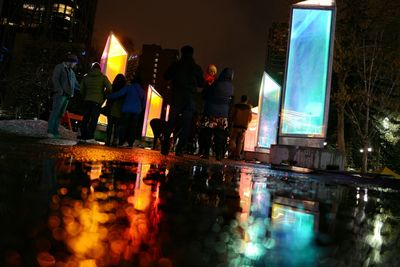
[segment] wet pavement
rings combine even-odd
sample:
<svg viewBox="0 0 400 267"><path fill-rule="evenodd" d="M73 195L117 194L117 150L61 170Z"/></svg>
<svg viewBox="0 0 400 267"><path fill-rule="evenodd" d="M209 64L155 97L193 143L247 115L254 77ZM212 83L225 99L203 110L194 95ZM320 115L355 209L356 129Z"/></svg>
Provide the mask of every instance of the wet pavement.
<svg viewBox="0 0 400 267"><path fill-rule="evenodd" d="M341 174L321 173L308 175L272 170L266 166L244 163L204 161L192 156L188 158L164 157L157 152L143 149L118 149L99 146L85 146L61 147L39 144L33 140L6 140L0 141L0 266L248 266L399 266L400 236L400 188L398 183L359 179Z"/></svg>

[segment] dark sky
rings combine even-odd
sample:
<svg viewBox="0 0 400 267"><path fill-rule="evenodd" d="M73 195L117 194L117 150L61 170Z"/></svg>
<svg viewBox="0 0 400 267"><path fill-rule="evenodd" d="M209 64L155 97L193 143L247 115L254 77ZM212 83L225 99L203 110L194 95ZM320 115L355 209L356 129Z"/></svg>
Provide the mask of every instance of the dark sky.
<svg viewBox="0 0 400 267"><path fill-rule="evenodd" d="M118 35L131 37L137 49L144 44L159 44L164 48L172 48L177 49L186 44L192 45L195 50L194 58L203 69L210 63L216 64L220 72L223 67L232 67L235 71L234 83L236 96L243 94L248 94L253 105L257 105L258 90L265 60L268 30L272 22L288 22L290 4L294 1L288 0L173 0L169 1L159 0L99 0L93 40L95 45L102 47L105 43L108 34L111 30Z"/></svg>

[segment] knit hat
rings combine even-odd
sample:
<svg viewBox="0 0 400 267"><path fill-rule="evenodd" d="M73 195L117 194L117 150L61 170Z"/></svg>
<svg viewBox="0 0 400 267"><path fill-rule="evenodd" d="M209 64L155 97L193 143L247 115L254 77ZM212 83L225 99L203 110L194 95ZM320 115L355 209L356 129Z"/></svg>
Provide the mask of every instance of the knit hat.
<svg viewBox="0 0 400 267"><path fill-rule="evenodd" d="M67 62L78 63L78 61L79 61L77 56L73 54L71 54L67 56Z"/></svg>

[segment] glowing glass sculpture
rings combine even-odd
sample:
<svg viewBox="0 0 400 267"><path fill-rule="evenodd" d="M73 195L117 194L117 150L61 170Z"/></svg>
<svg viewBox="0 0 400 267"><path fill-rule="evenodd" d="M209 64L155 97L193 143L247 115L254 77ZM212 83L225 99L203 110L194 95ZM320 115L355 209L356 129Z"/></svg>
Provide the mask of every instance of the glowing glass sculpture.
<svg viewBox="0 0 400 267"><path fill-rule="evenodd" d="M246 132L245 133L244 150L247 151L255 151L255 148L257 144L258 120L259 122L258 115L258 107L254 107L252 110L252 119L249 124Z"/></svg>
<svg viewBox="0 0 400 267"><path fill-rule="evenodd" d="M258 140L257 147L262 148L269 149L272 144L276 144L277 140L278 130L278 125L280 104L281 90L281 86L272 79L268 74L264 72L260 90L259 99L259 112L258 135Z"/></svg>
<svg viewBox="0 0 400 267"><path fill-rule="evenodd" d="M162 96L155 90L153 86L149 85L147 94L146 107L144 116L144 120L142 132L142 136L145 137L153 138L154 136L153 132L150 125L150 121L155 118L159 119L161 116L163 100Z"/></svg>
<svg viewBox="0 0 400 267"><path fill-rule="evenodd" d="M290 33L288 53L286 66L284 99L281 114L281 119L280 136L297 137L325 138L326 134L329 105L333 43L335 8L330 1L306 1L292 6Z"/></svg>
<svg viewBox="0 0 400 267"><path fill-rule="evenodd" d="M108 78L112 82L117 74L122 73L120 74L125 74L128 56L128 54L120 42L112 32L108 37L105 48L102 55L100 64L102 71Z"/></svg>
<svg viewBox="0 0 400 267"><path fill-rule="evenodd" d="M111 83L112 83L117 74L125 74L128 56L128 54L122 45L114 34L111 32L107 40L106 45L101 58L100 64L102 72L106 75ZM102 114L99 115L98 123L103 125L107 125L107 117ZM104 102L102 106L103 107L107 104Z"/></svg>

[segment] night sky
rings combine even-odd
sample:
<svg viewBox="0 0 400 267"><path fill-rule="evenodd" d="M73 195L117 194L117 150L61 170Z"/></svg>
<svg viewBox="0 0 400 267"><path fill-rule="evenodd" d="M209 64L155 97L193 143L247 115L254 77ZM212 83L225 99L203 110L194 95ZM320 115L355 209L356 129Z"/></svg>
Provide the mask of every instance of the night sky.
<svg viewBox="0 0 400 267"><path fill-rule="evenodd" d="M154 0L99 0L93 38L94 45L103 49L108 34L111 30L118 35L131 37L136 49L140 49L143 44L159 44L164 48L178 49L185 44L191 44L195 50L194 59L204 69L210 63L216 64L220 72L223 67L232 67L235 71L234 83L236 100L243 94L247 94L252 104L257 105L258 92L265 61L268 34L268 30L272 22L288 22L290 4L297 1L285 0L175 0L170 1Z"/></svg>

